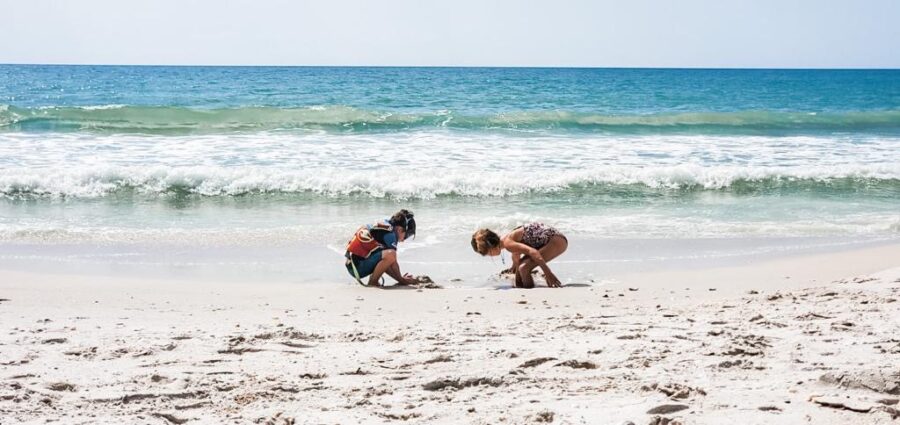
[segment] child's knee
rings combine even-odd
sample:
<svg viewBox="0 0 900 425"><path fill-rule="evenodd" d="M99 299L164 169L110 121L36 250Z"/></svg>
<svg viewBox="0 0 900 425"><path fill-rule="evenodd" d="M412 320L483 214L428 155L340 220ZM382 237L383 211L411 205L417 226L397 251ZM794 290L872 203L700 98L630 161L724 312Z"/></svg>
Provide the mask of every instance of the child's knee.
<svg viewBox="0 0 900 425"><path fill-rule="evenodd" d="M386 250L382 252L382 257L381 261L386 263L389 264L395 263L397 261L396 252L393 250Z"/></svg>

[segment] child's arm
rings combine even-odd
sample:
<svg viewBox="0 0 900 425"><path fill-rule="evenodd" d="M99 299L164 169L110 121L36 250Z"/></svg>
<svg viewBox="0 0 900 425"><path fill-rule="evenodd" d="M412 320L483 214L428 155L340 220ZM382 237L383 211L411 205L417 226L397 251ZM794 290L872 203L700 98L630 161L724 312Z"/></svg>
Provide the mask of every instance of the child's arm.
<svg viewBox="0 0 900 425"><path fill-rule="evenodd" d="M403 274L400 269L399 263L395 262L386 272L389 276L393 278L399 285L414 285L418 283L411 275L407 274Z"/></svg>
<svg viewBox="0 0 900 425"><path fill-rule="evenodd" d="M506 249L514 254L514 264L518 264L517 258L521 255L527 256L534 261L543 269L547 267L543 258L539 251L531 247L520 242L512 241L507 241L505 244Z"/></svg>
<svg viewBox="0 0 900 425"><path fill-rule="evenodd" d="M512 263L511 270L514 275L515 281L515 286L519 287L522 285L521 276L520 278L518 269L521 263L522 256L519 253L511 252Z"/></svg>

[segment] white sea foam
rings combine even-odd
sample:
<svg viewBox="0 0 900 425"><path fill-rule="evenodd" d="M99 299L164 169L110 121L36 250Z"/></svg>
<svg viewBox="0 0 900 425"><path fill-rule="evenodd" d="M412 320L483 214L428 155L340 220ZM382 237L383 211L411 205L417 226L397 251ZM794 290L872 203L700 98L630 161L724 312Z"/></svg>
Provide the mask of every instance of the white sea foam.
<svg viewBox="0 0 900 425"><path fill-rule="evenodd" d="M837 179L894 180L900 178L900 140L890 138L649 136L641 137L517 137L435 132L394 135L283 135L162 137L158 136L95 136L79 134L0 134L0 195L99 197L124 189L152 195L177 191L206 195L238 195L257 192L309 193L333 196L360 194L365 196L428 199L443 195L505 196L529 193L550 193L587 185L641 185L649 188L670 189L691 188L720 189L747 182L827 181Z"/></svg>
<svg viewBox="0 0 900 425"><path fill-rule="evenodd" d="M423 211L422 236L451 237L470 234L476 226L507 228L531 220L549 221L570 233L590 237L693 237L791 235L897 235L900 192L900 139L870 136L786 137L704 136L502 136L479 133L435 131L394 134L337 135L329 133L179 136L0 133L0 230L0 240L48 242L52 241L137 242L183 240L221 245L286 244L301 241L340 245L355 226L388 214L402 203ZM182 199L192 200L197 208L183 208ZM33 210L20 207L36 199ZM28 222L33 216L45 221Z"/></svg>
<svg viewBox="0 0 900 425"><path fill-rule="evenodd" d="M865 185L882 182L900 192L900 163L896 164L850 165L831 167L761 167L680 165L648 167L622 166L607 166L590 169L548 170L488 170L477 172L466 170L432 170L417 168L388 168L371 170L331 169L288 170L254 166L221 167L207 166L102 166L62 169L7 168L0 170L0 194L9 197L74 197L95 198L126 190L148 195L161 195L177 193L207 196L231 196L258 193L282 193L311 194L332 197L361 195L378 198L413 199L430 199L443 196L501 197L528 194L551 194L568 190L604 192L617 189L608 186L637 185L644 188L665 190L696 189L716 190L729 188L737 184L779 186L856 182Z"/></svg>

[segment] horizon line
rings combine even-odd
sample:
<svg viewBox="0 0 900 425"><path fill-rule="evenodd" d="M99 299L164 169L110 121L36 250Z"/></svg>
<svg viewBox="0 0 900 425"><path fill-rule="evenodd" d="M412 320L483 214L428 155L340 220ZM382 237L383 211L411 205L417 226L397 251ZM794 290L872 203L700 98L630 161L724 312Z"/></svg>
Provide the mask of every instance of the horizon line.
<svg viewBox="0 0 900 425"><path fill-rule="evenodd" d="M106 67L190 67L249 68L253 67L264 68L425 68L492 69L633 69L656 70L846 70L893 71L900 70L900 67L768 67L764 66L756 67L720 67L698 66L583 66L571 65L549 66L527 65L320 65L281 65L265 64L261 65L253 64L133 64L101 63L97 64L87 63L37 63L15 62L0 62L0 66L83 66Z"/></svg>

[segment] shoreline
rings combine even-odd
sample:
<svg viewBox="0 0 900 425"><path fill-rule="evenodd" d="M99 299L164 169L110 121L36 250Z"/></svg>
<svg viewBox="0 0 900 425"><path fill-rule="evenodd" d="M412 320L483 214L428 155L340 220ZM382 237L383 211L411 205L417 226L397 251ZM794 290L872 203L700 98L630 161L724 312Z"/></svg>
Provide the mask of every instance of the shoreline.
<svg viewBox="0 0 900 425"><path fill-rule="evenodd" d="M99 244L93 243L57 244L14 243L0 243L0 273L46 274L102 279L129 279L214 284L324 284L353 282L342 266L342 257L335 246L300 243L267 247L218 246L192 245L188 242L167 244ZM895 237L865 238L836 237L770 238L626 239L571 238L569 250L550 265L565 284L578 285L655 281L655 276L671 273L676 276L695 274L692 280L701 279L705 272L750 266L742 275L755 275L752 266L782 261L809 263L808 259L850 256L855 258L850 264L871 264L869 268L854 268L853 272L862 273L893 266L891 262L878 259L900 258L900 240ZM507 265L498 258L481 258L469 249L467 239L460 237L446 240L415 242L399 246L402 271L417 275L428 275L445 288L493 288L506 285L507 281L496 274ZM820 275L817 280L824 281L826 276Z"/></svg>
<svg viewBox="0 0 900 425"><path fill-rule="evenodd" d="M0 337L0 412L12 423L36 423L55 418L75 423L249 423L383 423L387 422L440 423L552 422L557 423L660 423L662 417L684 423L713 424L740 416L743 423L894 423L900 391L899 344L900 244L858 250L779 259L745 266L650 273L617 282L556 290L499 290L473 289L373 290L347 284L228 283L0 272L0 320L9 330Z"/></svg>

